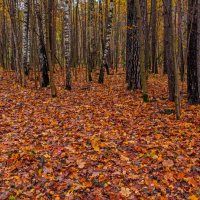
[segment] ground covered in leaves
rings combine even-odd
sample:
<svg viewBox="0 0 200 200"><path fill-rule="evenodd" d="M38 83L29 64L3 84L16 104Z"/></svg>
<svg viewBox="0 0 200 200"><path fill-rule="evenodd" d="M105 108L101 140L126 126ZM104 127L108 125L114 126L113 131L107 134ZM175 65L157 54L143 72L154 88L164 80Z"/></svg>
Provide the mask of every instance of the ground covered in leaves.
<svg viewBox="0 0 200 200"><path fill-rule="evenodd" d="M19 88L10 74L5 74L0 83L0 200L7 199L82 199L86 200L123 199L188 199L195 200L200 199L200 105L191 106L187 104L184 90L182 94L182 117L181 121L176 121L174 115L174 105L167 100L167 78L162 76L151 76L149 82L150 103L143 103L140 91L132 92L127 91L123 75L115 75L108 77L104 85L99 85L95 83L74 83L72 92L64 91L62 81L57 80L58 92L59 97L54 99L50 98L50 88L35 90L30 82L26 89Z"/></svg>

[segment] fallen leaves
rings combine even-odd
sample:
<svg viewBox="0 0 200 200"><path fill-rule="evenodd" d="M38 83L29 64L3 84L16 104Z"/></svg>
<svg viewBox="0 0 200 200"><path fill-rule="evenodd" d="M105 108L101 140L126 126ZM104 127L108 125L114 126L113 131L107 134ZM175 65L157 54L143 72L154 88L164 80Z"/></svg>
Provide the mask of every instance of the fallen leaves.
<svg viewBox="0 0 200 200"><path fill-rule="evenodd" d="M112 75L106 85L91 84L90 90L81 90L80 83L75 83L74 90L69 93L58 88L60 96L55 100L50 99L48 89L42 89L36 92L28 87L22 90L18 87L14 86L12 81L4 79L0 84L0 186L0 199L8 199L12 196L16 199L76 199L152 199L156 197L162 199L190 199L195 200L200 198L199 190L200 186L199 169L199 136L200 130L196 123L200 120L199 110L200 106L190 107L183 99L183 121L175 121L173 113L169 115L161 114L161 110L173 109L173 103L160 99L163 94L166 100L166 80L162 77L150 79L150 95L155 95L158 101L142 104L141 94L138 90L133 93L128 92L124 84L125 80Z"/></svg>

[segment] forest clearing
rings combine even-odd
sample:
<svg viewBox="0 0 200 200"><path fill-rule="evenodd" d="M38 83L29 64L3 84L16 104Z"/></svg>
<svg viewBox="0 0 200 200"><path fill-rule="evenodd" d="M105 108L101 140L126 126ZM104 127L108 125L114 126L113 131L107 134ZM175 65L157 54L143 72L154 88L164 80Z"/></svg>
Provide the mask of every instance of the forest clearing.
<svg viewBox="0 0 200 200"><path fill-rule="evenodd" d="M200 0L60 0L0 0L0 200L127 200L200 200Z"/></svg>

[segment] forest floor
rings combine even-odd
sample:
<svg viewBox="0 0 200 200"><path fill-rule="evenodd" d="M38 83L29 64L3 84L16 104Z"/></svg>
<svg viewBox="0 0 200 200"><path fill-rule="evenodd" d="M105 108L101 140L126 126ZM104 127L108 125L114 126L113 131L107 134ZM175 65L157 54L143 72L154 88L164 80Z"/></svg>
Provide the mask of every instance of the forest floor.
<svg viewBox="0 0 200 200"><path fill-rule="evenodd" d="M59 97L52 99L50 95L50 88L34 90L34 84L29 81L27 88L21 89L8 72L0 82L0 200L8 199L12 200L17 199L72 199L95 200L111 199L115 200L122 199L182 199L188 199L195 200L200 199L200 105L188 105L186 100L185 91L182 92L182 116L180 121L175 120L173 103L167 100L167 77L156 75L150 76L149 83L149 92L151 101L143 104L140 91L132 92L127 91L124 82L125 74L106 77L106 83L102 85L95 83L74 83L72 92L63 90L62 80L56 77Z"/></svg>

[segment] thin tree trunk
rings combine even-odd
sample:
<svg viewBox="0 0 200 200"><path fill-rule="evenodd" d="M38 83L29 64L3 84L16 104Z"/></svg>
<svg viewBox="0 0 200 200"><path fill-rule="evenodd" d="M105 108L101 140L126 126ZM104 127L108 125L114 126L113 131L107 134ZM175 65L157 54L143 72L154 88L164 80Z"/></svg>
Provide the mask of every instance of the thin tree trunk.
<svg viewBox="0 0 200 200"><path fill-rule="evenodd" d="M65 40L65 52L66 70L66 84L65 89L70 90L72 89L71 72L72 55L71 48L71 16L70 9L71 11L70 4L69 0L66 0L64 6L64 20L65 26L64 24Z"/></svg>
<svg viewBox="0 0 200 200"><path fill-rule="evenodd" d="M158 73L157 62L156 55L157 55L156 51L157 47L157 0L152 0L151 2L152 6L151 4L152 9L151 7L152 15L152 26L151 24L152 28L151 35L152 35L151 42L151 53L152 59L151 57L152 64L151 62L152 73Z"/></svg>
<svg viewBox="0 0 200 200"><path fill-rule="evenodd" d="M109 73L109 68L107 59L109 55L109 51L111 39L112 26L113 12L114 5L113 0L110 0L110 9L108 21L106 31L105 50L104 48L102 62L100 70L99 80L98 81L99 83L103 83L104 81L104 71L106 67L107 73L108 75Z"/></svg>
<svg viewBox="0 0 200 200"><path fill-rule="evenodd" d="M50 81L51 95L53 98L57 96L57 92L56 87L54 83L54 78L53 67L51 55L50 42L50 32L49 28L50 18L48 14L49 13L45 13L46 23L46 44L47 58L49 66L50 77ZM47 9L45 9L49 11L47 12L50 12L50 7L49 5L51 4L51 0L46 0L45 5Z"/></svg>
<svg viewBox="0 0 200 200"><path fill-rule="evenodd" d="M164 12L164 67L165 71L167 68L168 78L168 83L169 99L170 101L174 101L175 99L175 76L173 58L173 53L172 44L171 44L173 41L172 36L173 38L172 12L172 0L163 0Z"/></svg>
<svg viewBox="0 0 200 200"><path fill-rule="evenodd" d="M178 64L181 74L181 80L183 83L184 79L184 75L185 73L184 66L184 61L183 50L182 35L182 4L181 0L177 1L178 17Z"/></svg>
<svg viewBox="0 0 200 200"><path fill-rule="evenodd" d="M23 32L23 69L25 74L28 75L29 73L29 68L28 64L29 54L28 55L29 51L29 23L29 5L30 1L29 0L25 0L24 3L24 20L23 29L24 27Z"/></svg>

